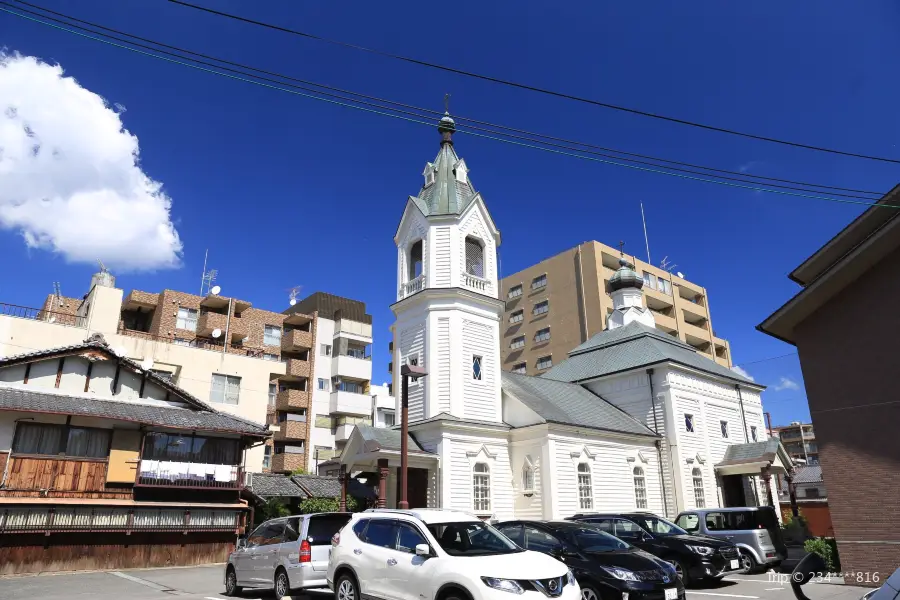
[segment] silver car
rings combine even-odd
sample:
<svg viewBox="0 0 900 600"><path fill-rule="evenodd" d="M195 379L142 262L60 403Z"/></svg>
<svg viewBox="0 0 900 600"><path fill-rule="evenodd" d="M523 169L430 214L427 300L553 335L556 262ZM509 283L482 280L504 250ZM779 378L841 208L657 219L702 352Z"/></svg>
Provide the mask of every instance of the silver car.
<svg viewBox="0 0 900 600"><path fill-rule="evenodd" d="M225 595L238 595L243 588L273 589L277 599L290 595L291 590L327 587L326 577L332 537L350 520L351 513L320 513L273 519L262 523L245 539L240 539L234 552L230 553L225 572Z"/></svg>
<svg viewBox="0 0 900 600"><path fill-rule="evenodd" d="M676 524L690 533L696 535L704 535L728 541L739 547L741 552L742 567L748 571L763 570L780 565L787 555L787 549L783 542L778 519L774 509L768 506L756 507L706 508L682 512L677 517Z"/></svg>

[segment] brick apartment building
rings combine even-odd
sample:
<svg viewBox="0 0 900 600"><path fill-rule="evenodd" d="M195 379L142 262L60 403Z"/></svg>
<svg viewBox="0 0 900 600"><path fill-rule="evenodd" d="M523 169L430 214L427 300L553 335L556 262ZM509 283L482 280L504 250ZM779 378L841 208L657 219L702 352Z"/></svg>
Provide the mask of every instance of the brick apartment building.
<svg viewBox="0 0 900 600"><path fill-rule="evenodd" d="M368 348L371 343L371 319L362 303L334 296L330 297L361 308L360 316L344 314L336 330L333 311L320 320L316 302L304 300L283 313L256 308L246 300L213 294L202 296L167 289L157 293L135 290L125 295L108 272L95 274L89 291L82 299L50 295L39 309L0 304L0 357L80 343L91 333L101 333L113 349L223 411L272 427L275 436L265 444L247 448L246 468L250 471L314 469L314 453L308 451L313 440L325 460L335 453L334 422L346 402L330 406L327 395L314 411L313 383L325 378L325 390L332 386L332 369L338 377L349 367L358 385L352 398L354 405L366 405L364 418L370 418L372 401L369 386L371 371ZM314 434L318 422L331 436ZM352 350L346 336L355 336ZM302 312L299 307L311 307L312 313ZM332 358L331 347L339 348ZM316 329L321 322L326 330Z"/></svg>
<svg viewBox="0 0 900 600"><path fill-rule="evenodd" d="M792 271L789 277L803 288L757 328L797 347L817 441L823 477L828 487L828 502L842 567L845 572L879 572L884 579L900 565L900 524L895 516L900 513L900 447L896 443L900 421L900 407L894 375L900 370L900 357L894 348L900 335L900 323L892 300L900 296L900 209L900 186L896 187Z"/></svg>
<svg viewBox="0 0 900 600"><path fill-rule="evenodd" d="M819 465L818 445L816 441L815 430L811 423L793 422L787 426L773 427L771 434L779 437L787 452L791 455L792 459L801 460L807 465Z"/></svg>
<svg viewBox="0 0 900 600"><path fill-rule="evenodd" d="M619 267L620 251L592 240L501 279L501 296L506 302L501 331L502 370L537 376L564 359L569 351L606 328L608 316L613 312L613 303L608 291L608 280ZM732 366L729 343L716 335L711 323L708 295L706 289L675 274L631 256L626 256L643 279L643 304L652 311L657 327L695 348L700 354L726 367Z"/></svg>

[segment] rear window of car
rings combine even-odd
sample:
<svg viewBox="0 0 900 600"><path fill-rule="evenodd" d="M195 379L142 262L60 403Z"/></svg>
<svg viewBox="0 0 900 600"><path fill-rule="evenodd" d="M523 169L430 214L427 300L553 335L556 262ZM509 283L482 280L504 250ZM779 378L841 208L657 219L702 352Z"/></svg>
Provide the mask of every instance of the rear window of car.
<svg viewBox="0 0 900 600"><path fill-rule="evenodd" d="M307 539L311 545L323 545L330 544L332 537L349 522L351 514L339 513L341 514L318 515L310 516L307 533Z"/></svg>
<svg viewBox="0 0 900 600"><path fill-rule="evenodd" d="M757 510L714 512L707 513L705 518L708 531L731 530L743 530L766 529L777 528L776 522L776 518L772 510Z"/></svg>

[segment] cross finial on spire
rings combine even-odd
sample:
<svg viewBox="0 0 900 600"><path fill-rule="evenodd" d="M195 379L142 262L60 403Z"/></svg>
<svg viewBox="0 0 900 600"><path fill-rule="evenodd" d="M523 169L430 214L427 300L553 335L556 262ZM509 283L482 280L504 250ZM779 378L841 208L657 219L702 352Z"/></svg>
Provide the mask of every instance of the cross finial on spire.
<svg viewBox="0 0 900 600"><path fill-rule="evenodd" d="M445 94L444 99L445 111L448 115L449 113L449 102L451 95L452 94L446 93Z"/></svg>
<svg viewBox="0 0 900 600"><path fill-rule="evenodd" d="M621 240L620 241L618 245L619 245L620 252L620 256L624 256L624 248L625 242Z"/></svg>

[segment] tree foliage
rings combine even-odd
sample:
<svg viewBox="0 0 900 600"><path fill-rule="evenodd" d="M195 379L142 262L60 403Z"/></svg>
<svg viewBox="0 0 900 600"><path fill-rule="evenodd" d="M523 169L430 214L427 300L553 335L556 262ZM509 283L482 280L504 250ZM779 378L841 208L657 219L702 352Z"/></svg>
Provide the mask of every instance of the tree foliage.
<svg viewBox="0 0 900 600"><path fill-rule="evenodd" d="M804 550L809 553L813 553L817 554L823 558L827 565L829 572L834 573L840 572L841 568L840 561L837 550L836 542L834 538L826 538L822 537L807 540L804 544Z"/></svg>
<svg viewBox="0 0 900 600"><path fill-rule="evenodd" d="M272 498L267 501L256 511L254 520L258 524L270 519L288 516L290 515L290 510L283 502L276 498Z"/></svg>

